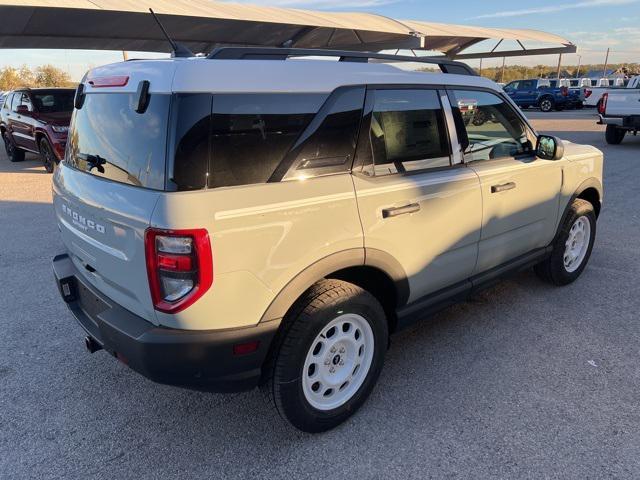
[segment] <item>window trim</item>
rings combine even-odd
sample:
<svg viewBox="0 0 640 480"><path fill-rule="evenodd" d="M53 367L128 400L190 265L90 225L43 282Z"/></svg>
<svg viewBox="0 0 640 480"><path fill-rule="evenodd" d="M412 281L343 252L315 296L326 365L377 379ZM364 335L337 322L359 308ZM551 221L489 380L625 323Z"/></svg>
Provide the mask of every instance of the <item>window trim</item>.
<svg viewBox="0 0 640 480"><path fill-rule="evenodd" d="M351 90L363 90L363 103L360 110L360 117L356 128L355 145L352 152L345 160L345 167L343 171L328 171L324 174L321 170L326 167L317 167L309 170L309 176L304 179L309 179L324 176L348 174L352 173L354 165L361 130L363 125L367 94L367 86L363 84L357 85L347 85L338 87L331 91L310 122L300 134L292 146L282 159L266 183L273 183L293 181L299 180L296 178L286 178L289 173L295 169L301 148L307 140L311 138L323 124L326 118L332 113L332 109L336 98L344 92Z"/></svg>
<svg viewBox="0 0 640 480"><path fill-rule="evenodd" d="M366 89L365 102L358 141L357 143L352 174L360 174L370 178L382 178L397 175L406 176L446 170L462 165L462 163L454 163L454 145L452 141L452 134L447 117L443 98L446 94L446 86L438 84L367 84ZM375 90L430 90L435 92L444 117L444 132L446 136L449 148L449 165L405 171L405 170L383 175L376 175L372 168L368 174L364 169L375 165L375 160L373 154L369 133L375 102ZM367 135L361 134L367 131Z"/></svg>
<svg viewBox="0 0 640 480"><path fill-rule="evenodd" d="M504 101L518 119L522 122L525 127L525 132L530 141L537 139L538 135L521 111L510 98L506 94L482 87L478 87L452 85L446 87L446 93L451 109L453 110L452 96L454 91L458 90L475 91L492 94ZM506 156L484 160L467 160L462 151L462 160L463 164L474 164L477 162L492 162L512 158L517 160L530 158L536 160L535 151L535 141L532 141L532 152L525 152L521 154L513 156ZM462 135L458 128L456 130L457 135Z"/></svg>

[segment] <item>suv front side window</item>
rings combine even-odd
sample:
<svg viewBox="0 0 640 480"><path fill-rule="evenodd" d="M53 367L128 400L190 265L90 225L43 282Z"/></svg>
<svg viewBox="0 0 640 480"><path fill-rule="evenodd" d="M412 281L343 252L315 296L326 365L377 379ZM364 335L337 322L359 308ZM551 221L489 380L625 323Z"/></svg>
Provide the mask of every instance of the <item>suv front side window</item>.
<svg viewBox="0 0 640 480"><path fill-rule="evenodd" d="M11 105L11 110L15 112L17 111L17 108L20 103L22 94L21 92L17 92L13 94Z"/></svg>
<svg viewBox="0 0 640 480"><path fill-rule="evenodd" d="M454 115L458 117L459 131L460 142L463 148L466 162L514 156L526 153L532 150L526 126L510 105L498 96L490 92L471 90L449 90L450 99ZM469 105L474 106L470 114Z"/></svg>
<svg viewBox="0 0 640 480"><path fill-rule="evenodd" d="M11 108L11 104L13 97L13 93L8 93L5 99L4 99L2 108L7 109L7 110Z"/></svg>
<svg viewBox="0 0 640 480"><path fill-rule="evenodd" d="M373 91L374 97L369 133L373 158L373 175L384 175L450 166L450 147L442 109L436 90L422 89L379 89Z"/></svg>

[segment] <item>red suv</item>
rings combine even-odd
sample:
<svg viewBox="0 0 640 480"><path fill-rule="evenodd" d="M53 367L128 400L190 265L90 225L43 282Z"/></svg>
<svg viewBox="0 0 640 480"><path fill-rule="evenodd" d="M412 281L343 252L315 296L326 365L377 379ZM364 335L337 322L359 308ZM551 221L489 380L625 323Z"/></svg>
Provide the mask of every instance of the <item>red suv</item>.
<svg viewBox="0 0 640 480"><path fill-rule="evenodd" d="M19 89L9 93L5 99L0 112L0 130L8 157L13 162L22 161L26 152L32 152L40 155L47 171L51 173L64 156L68 130L73 108L75 90L66 88L40 88L38 89Z"/></svg>

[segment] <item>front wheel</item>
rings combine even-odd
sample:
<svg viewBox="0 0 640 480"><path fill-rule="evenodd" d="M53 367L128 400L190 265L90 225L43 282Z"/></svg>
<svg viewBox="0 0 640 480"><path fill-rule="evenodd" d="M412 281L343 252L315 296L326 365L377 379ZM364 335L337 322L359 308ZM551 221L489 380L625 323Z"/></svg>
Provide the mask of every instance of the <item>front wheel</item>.
<svg viewBox="0 0 640 480"><path fill-rule="evenodd" d="M554 101L550 98L542 98L539 103L539 107L542 112L550 112L554 107Z"/></svg>
<svg viewBox="0 0 640 480"><path fill-rule="evenodd" d="M605 133L605 139L608 144L612 144L616 145L621 143L626 133L626 130L619 128L614 125L607 125Z"/></svg>
<svg viewBox="0 0 640 480"><path fill-rule="evenodd" d="M263 388L281 416L298 429L312 433L326 431L340 424L356 412L369 396L381 372L388 340L388 327L384 312L378 301L369 293L355 285L340 280L322 280L310 288L296 303L284 320L285 329L274 351L272 360L267 367L268 376Z"/></svg>
<svg viewBox="0 0 640 480"><path fill-rule="evenodd" d="M576 280L585 268L591 253L596 233L596 218L593 206L590 202L582 199L575 199L570 207L569 213L566 217L554 241L552 254L547 259L535 266L535 271L539 277L548 282L559 286L568 284Z"/></svg>

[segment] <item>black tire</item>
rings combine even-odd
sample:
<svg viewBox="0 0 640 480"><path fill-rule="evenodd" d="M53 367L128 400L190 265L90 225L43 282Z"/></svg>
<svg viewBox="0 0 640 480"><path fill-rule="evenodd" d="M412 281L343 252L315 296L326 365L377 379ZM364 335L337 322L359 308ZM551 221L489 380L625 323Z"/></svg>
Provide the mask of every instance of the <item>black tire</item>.
<svg viewBox="0 0 640 480"><path fill-rule="evenodd" d="M25 156L25 152L17 147L6 132L3 132L2 136L5 147L6 154L11 162L19 162L24 160Z"/></svg>
<svg viewBox="0 0 640 480"><path fill-rule="evenodd" d="M544 97L539 100L538 105L541 111L546 113L551 111L555 108L555 104L554 100L550 97Z"/></svg>
<svg viewBox="0 0 640 480"><path fill-rule="evenodd" d="M534 267L535 272L540 278L549 283L559 286L566 285L576 280L580 275L586 266L590 257L596 233L596 217L593 205L588 201L581 199L575 199L570 207L568 214L561 225L553 244L553 250L550 256L545 260ZM564 256L571 229L576 221L582 217L586 218L590 226L590 233L589 242L584 256L575 270L569 271L565 265Z"/></svg>
<svg viewBox="0 0 640 480"><path fill-rule="evenodd" d="M40 155L46 170L49 173L53 173L57 165L57 158L56 158L52 148L46 138L42 138L39 143Z"/></svg>
<svg viewBox="0 0 640 480"><path fill-rule="evenodd" d="M271 356L265 367L265 378L262 389L281 417L300 430L312 433L322 432L336 427L356 412L369 396L378 378L383 366L385 353L388 343L388 327L384 311L379 303L370 293L355 285L339 280L321 280L315 284L299 298L284 319L283 330L276 340ZM318 342L317 338L325 327L337 316L349 313L356 314L365 319L373 333L373 352L370 367L358 389L340 405L336 408L329 410L318 409L311 405L305 396L303 385L303 376L308 372L303 372L307 355Z"/></svg>
<svg viewBox="0 0 640 480"><path fill-rule="evenodd" d="M620 144L624 138L626 133L626 130L619 128L614 125L606 125L605 138L607 143L615 145Z"/></svg>
<svg viewBox="0 0 640 480"><path fill-rule="evenodd" d="M473 117L472 124L475 126L480 126L487 122L487 114L482 110L480 109L479 108Z"/></svg>

